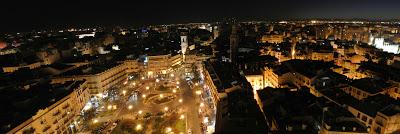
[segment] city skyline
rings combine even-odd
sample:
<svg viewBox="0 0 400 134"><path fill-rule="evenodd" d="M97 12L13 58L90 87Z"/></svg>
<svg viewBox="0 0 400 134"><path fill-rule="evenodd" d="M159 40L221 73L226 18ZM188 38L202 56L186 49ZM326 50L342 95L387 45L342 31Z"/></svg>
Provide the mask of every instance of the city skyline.
<svg viewBox="0 0 400 134"><path fill-rule="evenodd" d="M7 1L1 10L3 19L0 25L0 108L0 133L13 134L282 134L400 134L400 13L400 1L344 0L331 1L313 0L296 1L292 0L266 1L253 0L241 1L138 1L63 1Z"/></svg>
<svg viewBox="0 0 400 134"><path fill-rule="evenodd" d="M235 17L239 20L247 21L252 20L273 20L296 19L356 19L379 20L396 20L400 19L400 15L395 13L400 12L400 8L396 8L400 1L390 0L377 1L369 0L362 1L356 0L347 1L343 0L331 1L307 0L299 2L294 2L290 0L272 1L261 1L257 0L234 2L224 0L220 1L206 1L197 2L175 1L167 1L163 2L153 1L142 1L138 2L120 1L111 2L79 1L60 1L56 2L40 1L6 1L4 5L0 11L4 14L3 18L6 18L0 28L2 32L16 32L69 27L94 26L115 26L119 25L130 26L136 26L162 24L180 23L221 21L225 18Z"/></svg>

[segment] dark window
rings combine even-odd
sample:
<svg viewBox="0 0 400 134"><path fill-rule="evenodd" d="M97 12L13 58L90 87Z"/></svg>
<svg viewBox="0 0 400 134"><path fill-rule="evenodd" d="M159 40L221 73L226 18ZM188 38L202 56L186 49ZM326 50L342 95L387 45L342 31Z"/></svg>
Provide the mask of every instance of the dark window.
<svg viewBox="0 0 400 134"><path fill-rule="evenodd" d="M366 116L362 116L362 119L365 123L367 121L367 117Z"/></svg>

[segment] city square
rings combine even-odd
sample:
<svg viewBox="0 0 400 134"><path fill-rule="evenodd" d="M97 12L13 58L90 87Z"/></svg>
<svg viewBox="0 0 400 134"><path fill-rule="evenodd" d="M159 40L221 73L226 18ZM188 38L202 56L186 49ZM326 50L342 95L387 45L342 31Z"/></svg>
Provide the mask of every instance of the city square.
<svg viewBox="0 0 400 134"><path fill-rule="evenodd" d="M92 100L96 100L89 105L96 106L86 110L84 115L92 117L84 118L83 122L86 126L82 127L82 133L141 133L145 134L154 133L173 133L177 134L184 133L197 133L211 131L205 127L205 123L209 123L214 117L210 117L212 114L210 109L215 106L205 106L202 98L203 86L199 83L200 78L194 79L188 76L184 68L179 68L169 73L157 75L149 75L145 72L133 75L120 85L107 91L103 94L99 94ZM199 70L190 70L194 72Z"/></svg>

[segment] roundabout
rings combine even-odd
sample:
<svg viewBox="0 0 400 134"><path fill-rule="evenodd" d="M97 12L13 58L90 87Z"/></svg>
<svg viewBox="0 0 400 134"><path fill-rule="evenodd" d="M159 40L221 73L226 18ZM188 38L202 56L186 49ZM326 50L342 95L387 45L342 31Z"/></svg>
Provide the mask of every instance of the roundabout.
<svg viewBox="0 0 400 134"><path fill-rule="evenodd" d="M161 94L152 94L151 97L150 97L145 100L145 104L149 103L157 105L161 105L170 103L171 102L177 98L178 97L174 94L170 93L163 93Z"/></svg>

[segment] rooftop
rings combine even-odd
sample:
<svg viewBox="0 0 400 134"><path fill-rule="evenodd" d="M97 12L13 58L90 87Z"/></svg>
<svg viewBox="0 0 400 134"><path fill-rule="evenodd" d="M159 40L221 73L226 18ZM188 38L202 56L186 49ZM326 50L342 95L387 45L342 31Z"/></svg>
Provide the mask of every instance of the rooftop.
<svg viewBox="0 0 400 134"><path fill-rule="evenodd" d="M251 91L244 89L239 89L228 93L227 115L221 123L223 128L221 133L260 133L267 132L267 125L262 113L253 97L253 93Z"/></svg>
<svg viewBox="0 0 400 134"><path fill-rule="evenodd" d="M385 111L385 108L391 105L399 106L400 105L399 100L395 100L389 96L381 94L379 94L372 96L368 97L361 101L356 99L342 90L337 88L331 88L327 89L324 89L320 91L324 96L331 100L340 105L345 105L350 106L374 118L379 111L386 112L390 115L393 111L396 112L395 106L394 109L388 108L387 110L389 111Z"/></svg>
<svg viewBox="0 0 400 134"><path fill-rule="evenodd" d="M224 90L229 88L233 86L234 85L239 84L241 77L239 73L239 72L234 70L232 64L228 62L222 62L216 61L214 62L205 62L205 66L210 74L213 80L214 80L214 84L217 86L218 90L218 92L224 92Z"/></svg>
<svg viewBox="0 0 400 134"><path fill-rule="evenodd" d="M62 76L68 76L85 75L92 75L100 73L112 68L119 65L119 63L111 62L112 63L101 64L97 64L87 65L81 66L72 70L70 70L59 75Z"/></svg>
<svg viewBox="0 0 400 134"><path fill-rule="evenodd" d="M371 78L362 78L364 79L360 79L354 80L354 81L350 83L350 85L358 89L362 90L371 94L375 94L381 92L386 88L390 87L392 85L382 80L375 79Z"/></svg>

